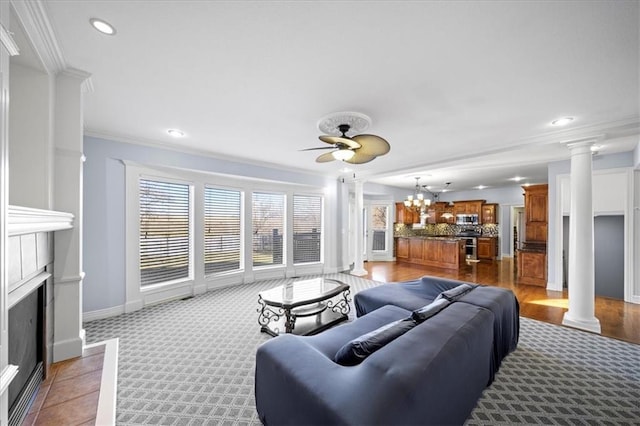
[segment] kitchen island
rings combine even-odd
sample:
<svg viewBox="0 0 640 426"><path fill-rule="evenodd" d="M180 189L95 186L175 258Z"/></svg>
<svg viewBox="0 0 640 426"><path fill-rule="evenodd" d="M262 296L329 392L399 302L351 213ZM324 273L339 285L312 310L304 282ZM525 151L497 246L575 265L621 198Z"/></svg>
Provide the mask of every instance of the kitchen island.
<svg viewBox="0 0 640 426"><path fill-rule="evenodd" d="M449 269L459 269L460 265L465 265L465 242L464 238L441 236L409 236L405 237L396 237L396 260L400 262L404 262Z"/></svg>

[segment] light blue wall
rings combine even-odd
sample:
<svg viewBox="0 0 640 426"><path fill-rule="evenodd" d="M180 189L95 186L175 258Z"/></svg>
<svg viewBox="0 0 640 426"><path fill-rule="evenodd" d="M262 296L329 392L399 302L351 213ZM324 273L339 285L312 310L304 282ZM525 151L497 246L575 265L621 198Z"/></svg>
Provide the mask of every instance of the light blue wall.
<svg viewBox="0 0 640 426"><path fill-rule="evenodd" d="M557 203L559 189L557 185L558 176L570 174L571 168L571 164L570 160L554 162L548 164L548 180L549 184L548 201L548 233L547 250L548 280L554 279L556 272L556 258L563 255L556 251L558 235L562 223L558 224L556 220L556 215L552 212L556 212L558 208ZM634 153L631 151L628 152L606 155L598 155L593 157L592 170L602 170L629 167L633 167L634 157Z"/></svg>
<svg viewBox="0 0 640 426"><path fill-rule="evenodd" d="M271 180L335 189L338 181L321 176L252 165L174 151L113 141L91 137L84 137L84 153L87 159L84 165L83 246L83 264L86 275L83 284L83 312L90 312L102 310L124 305L125 301L125 167L121 160L127 160L153 166L157 165ZM327 235L339 241L336 230L327 230ZM336 214L336 229L342 228L339 222L341 216ZM341 248L337 246L337 263L342 255ZM342 205L337 201L338 208Z"/></svg>

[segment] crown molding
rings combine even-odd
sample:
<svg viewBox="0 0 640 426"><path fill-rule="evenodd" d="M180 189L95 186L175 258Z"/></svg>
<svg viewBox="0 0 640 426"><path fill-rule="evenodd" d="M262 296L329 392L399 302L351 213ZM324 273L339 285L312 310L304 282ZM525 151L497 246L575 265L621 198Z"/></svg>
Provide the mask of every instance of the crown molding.
<svg viewBox="0 0 640 426"><path fill-rule="evenodd" d="M66 62L50 21L43 0L11 0L11 4L22 26L45 70L49 75L54 75L67 68Z"/></svg>
<svg viewBox="0 0 640 426"><path fill-rule="evenodd" d="M19 55L19 49L12 36L12 33L6 29L3 25L0 24L0 42L7 50L10 56L14 56Z"/></svg>

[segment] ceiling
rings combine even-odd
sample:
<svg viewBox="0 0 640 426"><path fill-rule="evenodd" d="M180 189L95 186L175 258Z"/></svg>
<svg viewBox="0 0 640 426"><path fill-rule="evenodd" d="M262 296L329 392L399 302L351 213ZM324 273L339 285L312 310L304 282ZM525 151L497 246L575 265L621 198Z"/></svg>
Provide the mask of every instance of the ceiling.
<svg viewBox="0 0 640 426"><path fill-rule="evenodd" d="M602 134L600 154L631 151L639 142L640 117L639 54L639 3L635 1L474 2L461 1L144 1L42 1L66 65L91 73L92 92L84 97L85 134L139 143L177 147L184 150L251 162L267 162L277 167L338 176L346 164L357 177L397 187L413 188L416 176L438 190L448 181L452 190L468 190L480 184L493 187L515 184L508 179L519 175L531 183L547 182L546 163L569 158L569 150L558 142ZM314 162L320 151L300 151L322 145L318 121L327 114L350 110L369 116L373 122L366 132L381 135L392 145L390 153L363 165ZM117 28L116 36L101 35L90 26L89 18L102 18ZM560 129L549 122L563 116L575 117L572 123ZM187 135L177 140L166 133L167 129L179 128ZM19 62L32 60L27 53Z"/></svg>

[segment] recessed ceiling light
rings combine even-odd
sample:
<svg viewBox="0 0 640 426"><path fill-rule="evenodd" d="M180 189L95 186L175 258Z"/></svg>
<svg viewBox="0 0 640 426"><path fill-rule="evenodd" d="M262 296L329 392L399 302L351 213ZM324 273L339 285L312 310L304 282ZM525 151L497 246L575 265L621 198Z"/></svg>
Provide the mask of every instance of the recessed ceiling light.
<svg viewBox="0 0 640 426"><path fill-rule="evenodd" d="M483 185L480 185L476 186L476 190L477 189L481 190L486 188L488 187Z"/></svg>
<svg viewBox="0 0 640 426"><path fill-rule="evenodd" d="M170 129L166 131L168 132L167 133L172 136L177 138L182 137L184 136L184 132L181 131L177 129Z"/></svg>
<svg viewBox="0 0 640 426"><path fill-rule="evenodd" d="M516 176L510 179L511 180L517 182L519 182L525 178L518 176Z"/></svg>
<svg viewBox="0 0 640 426"><path fill-rule="evenodd" d="M563 126L568 124L574 120L574 118L572 117L563 117L552 121L551 124L554 126Z"/></svg>
<svg viewBox="0 0 640 426"><path fill-rule="evenodd" d="M90 24L98 31L104 34L109 35L115 35L116 31L114 27L110 24L103 20L95 18L91 18L90 20Z"/></svg>

